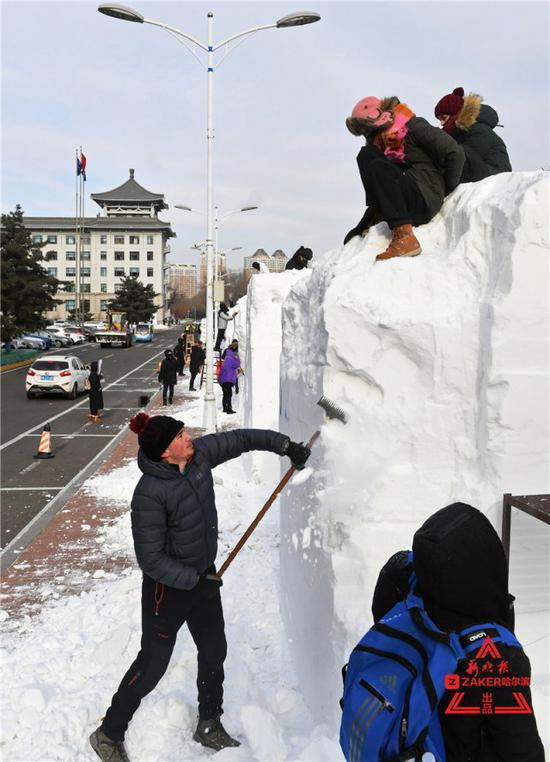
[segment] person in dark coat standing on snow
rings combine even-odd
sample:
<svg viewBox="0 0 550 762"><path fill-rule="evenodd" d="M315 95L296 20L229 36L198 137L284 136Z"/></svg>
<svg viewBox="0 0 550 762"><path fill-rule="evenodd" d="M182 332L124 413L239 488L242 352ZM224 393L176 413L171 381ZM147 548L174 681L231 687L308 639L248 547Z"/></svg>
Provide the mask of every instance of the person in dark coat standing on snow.
<svg viewBox="0 0 550 762"><path fill-rule="evenodd" d="M160 366L158 377L158 381L163 384L163 405L169 404L173 404L174 387L177 383L177 361L173 354L172 350L166 348L165 353L165 357Z"/></svg>
<svg viewBox="0 0 550 762"><path fill-rule="evenodd" d="M100 423L101 419L101 411L103 410L104 406L101 382L102 382L103 378L102 374L100 373L98 361L92 361L90 365L89 384L89 401L90 413L88 417L96 423Z"/></svg>
<svg viewBox="0 0 550 762"><path fill-rule="evenodd" d="M180 337L174 349L174 354L177 364L177 374L182 377L185 364L185 350L184 341L182 337Z"/></svg>
<svg viewBox="0 0 550 762"><path fill-rule="evenodd" d="M123 678L100 727L90 735L90 744L104 762L128 762L124 737L130 721L143 700L155 687L168 667L180 628L186 623L197 647L199 720L193 737L196 742L215 750L241 745L227 733L220 720L223 701L224 662L227 650L220 590L223 581L216 574L218 525L212 469L251 450L269 451L281 456L287 455L296 467L303 468L310 454L308 447L292 442L287 436L271 430L241 429L191 440L181 421L167 416L150 417L145 413L138 413L130 422L130 427L139 437L138 465L143 474L135 489L131 505L132 532L137 560L143 573L142 596L142 638L140 651Z"/></svg>
<svg viewBox="0 0 550 762"><path fill-rule="evenodd" d="M206 358L206 354L201 341L197 341L191 348L190 363L190 380L189 391L195 391L194 384L195 378L201 371Z"/></svg>
<svg viewBox="0 0 550 762"><path fill-rule="evenodd" d="M512 171L511 165L505 143L493 130L498 126L498 114L492 107L482 103L482 98L476 94L465 96L463 88L456 88L453 92L441 98L435 107L435 115L442 124L442 129L456 140L464 150L466 159L460 182L475 182L491 175Z"/></svg>
<svg viewBox="0 0 550 762"><path fill-rule="evenodd" d="M454 503L433 514L414 535L412 568L408 561L407 551L401 551L390 558L380 573L373 597L372 611L375 623L385 616L395 604L407 596L409 578L412 571L416 573L418 588L429 616L441 631L452 632L474 625L494 622L514 631L513 598L508 592L508 566L501 541L489 520L478 510L468 504ZM457 692L449 690L443 696L438 707L446 754L446 762L544 762L544 752L533 714L446 714L445 710ZM531 671L528 657L521 648L499 644L500 660L506 664L505 678L530 679ZM499 687L490 689L495 706L514 706L512 691L519 692L528 706L532 708L530 688L522 682L518 687ZM478 686L465 689L463 704L481 707L487 687ZM468 676L469 660L458 663L457 674Z"/></svg>
<svg viewBox="0 0 550 762"><path fill-rule="evenodd" d="M300 245L298 249L288 261L285 267L285 270L299 270L306 269L313 256L313 253L311 249Z"/></svg>
<svg viewBox="0 0 550 762"><path fill-rule="evenodd" d="M356 236L366 236L370 227L382 221L386 221L392 232L392 239L387 249L375 258L379 261L401 256L412 257L421 253L421 247L413 232L413 227L428 223L440 209L445 198L459 183L465 159L463 150L449 135L414 114L408 106L395 97L380 99L368 96L356 104L345 124L353 135L365 137L366 143L357 156L358 167L366 195L367 210L357 225L345 235L344 244Z"/></svg>

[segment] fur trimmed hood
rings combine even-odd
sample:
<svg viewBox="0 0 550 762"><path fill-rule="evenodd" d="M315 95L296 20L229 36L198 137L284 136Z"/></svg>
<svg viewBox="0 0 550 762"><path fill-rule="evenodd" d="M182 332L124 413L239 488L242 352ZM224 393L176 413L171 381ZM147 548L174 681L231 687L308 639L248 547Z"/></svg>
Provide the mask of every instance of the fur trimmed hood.
<svg viewBox="0 0 550 762"><path fill-rule="evenodd" d="M476 122L484 123L494 130L498 123L498 113L491 107L482 103L482 97L473 93L464 97L464 104L457 117L454 126L463 131L469 131Z"/></svg>

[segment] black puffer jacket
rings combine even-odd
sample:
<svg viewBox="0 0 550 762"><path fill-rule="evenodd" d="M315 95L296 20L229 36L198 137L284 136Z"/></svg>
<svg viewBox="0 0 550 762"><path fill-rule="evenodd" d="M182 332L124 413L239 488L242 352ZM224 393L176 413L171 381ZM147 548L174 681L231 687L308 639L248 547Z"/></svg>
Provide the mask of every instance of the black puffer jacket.
<svg viewBox="0 0 550 762"><path fill-rule="evenodd" d="M480 180L488 176L504 172L511 172L512 168L504 141L493 130L498 124L498 114L492 107L482 103L479 95L469 95L464 98L464 104L455 122L451 135L465 151L466 161L460 182L471 182Z"/></svg>
<svg viewBox="0 0 550 762"><path fill-rule="evenodd" d="M158 382L170 385L177 385L177 374L178 364L175 357L165 357L161 364L158 376Z"/></svg>
<svg viewBox="0 0 550 762"><path fill-rule="evenodd" d="M177 466L149 460L140 448L138 455L138 464L143 474L135 489L131 505L132 530L136 555L140 568L154 580L178 589L192 589L197 583L199 575L215 562L217 549L218 522L211 469L250 450L263 450L282 455L289 440L287 436L270 430L242 429L220 434L208 435L193 441L194 454L182 474Z"/></svg>
<svg viewBox="0 0 550 762"><path fill-rule="evenodd" d="M459 630L469 625L497 622L513 630L514 624L507 582L507 564L500 539L487 518L473 507L462 503L455 503L439 511L429 518L415 535L413 543L414 567L427 612L440 629L447 631ZM443 712L453 697L453 691L444 694L440 704L440 719L445 745L447 762L544 762L544 751L533 715L448 715ZM372 610L376 622L407 595L411 569L407 565L407 555L404 551L394 555L381 571L374 594ZM531 677L530 661L523 650L508 646L499 646L502 659L508 663L508 677ZM495 706L514 704L510 688L495 688L493 692ZM481 706L483 693L488 689L479 687L469 689L466 703ZM522 686L513 689L522 693L528 705L532 706L530 688ZM463 676L468 664L460 662L456 672Z"/></svg>

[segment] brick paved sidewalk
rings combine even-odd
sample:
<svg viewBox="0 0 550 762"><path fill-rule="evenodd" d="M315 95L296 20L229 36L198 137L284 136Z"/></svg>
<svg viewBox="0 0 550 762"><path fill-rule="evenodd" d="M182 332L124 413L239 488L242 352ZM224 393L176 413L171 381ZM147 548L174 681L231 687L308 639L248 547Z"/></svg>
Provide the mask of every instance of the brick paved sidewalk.
<svg viewBox="0 0 550 762"><path fill-rule="evenodd" d="M39 612L46 598L79 593L92 588L95 582L94 572L116 572L137 565L133 552L115 551L111 548L106 552L102 550L100 536L103 530L129 511L130 494L127 505L96 497L85 492L85 482L72 497L63 505L45 528L18 557L5 573L2 580L2 607L12 619ZM101 464L94 476L105 474L136 458L137 450L136 436L129 429L110 454ZM198 437L203 433L201 429L188 428L191 437ZM148 414L158 414L161 410L157 404L153 409L147 410ZM192 398L183 394L178 401Z"/></svg>

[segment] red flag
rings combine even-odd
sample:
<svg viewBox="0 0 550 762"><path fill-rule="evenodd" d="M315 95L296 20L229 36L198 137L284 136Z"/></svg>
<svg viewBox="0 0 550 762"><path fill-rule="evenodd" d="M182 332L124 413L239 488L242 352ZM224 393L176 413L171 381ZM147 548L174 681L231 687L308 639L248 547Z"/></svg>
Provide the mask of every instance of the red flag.
<svg viewBox="0 0 550 762"><path fill-rule="evenodd" d="M81 150L80 154L80 158L81 170L83 176L83 180L86 181L86 164L87 162L86 157Z"/></svg>

